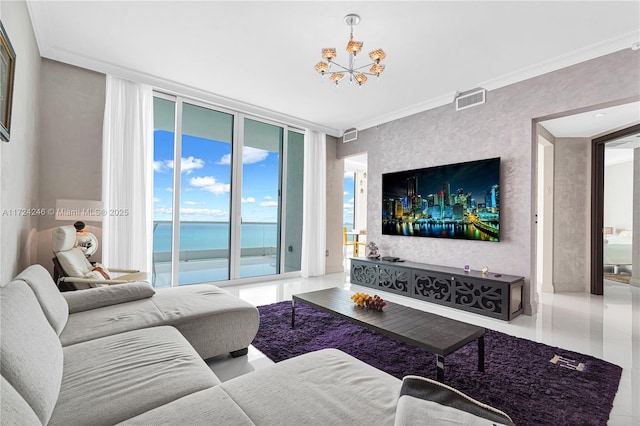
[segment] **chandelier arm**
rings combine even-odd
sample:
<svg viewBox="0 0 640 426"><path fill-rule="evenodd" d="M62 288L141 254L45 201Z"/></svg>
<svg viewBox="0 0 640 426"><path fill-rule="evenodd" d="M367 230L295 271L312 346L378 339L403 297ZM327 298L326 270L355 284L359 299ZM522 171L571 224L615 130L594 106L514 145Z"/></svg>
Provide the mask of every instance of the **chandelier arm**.
<svg viewBox="0 0 640 426"><path fill-rule="evenodd" d="M339 63L332 61L332 63L330 64L340 67L343 71L351 73L359 72L361 70L365 68L367 68L375 64L374 62L369 63L365 65L362 65L358 67L354 68L349 68L339 64ZM366 72L362 72L362 73L367 74ZM371 75L376 75L374 74L368 74Z"/></svg>
<svg viewBox="0 0 640 426"><path fill-rule="evenodd" d="M358 67L353 69L353 71L357 71L364 68L367 68L375 64L376 63L372 62L371 63L364 65Z"/></svg>
<svg viewBox="0 0 640 426"><path fill-rule="evenodd" d="M352 70L350 68L344 67L344 66L332 61L331 64L339 67L343 70L347 72L351 72Z"/></svg>

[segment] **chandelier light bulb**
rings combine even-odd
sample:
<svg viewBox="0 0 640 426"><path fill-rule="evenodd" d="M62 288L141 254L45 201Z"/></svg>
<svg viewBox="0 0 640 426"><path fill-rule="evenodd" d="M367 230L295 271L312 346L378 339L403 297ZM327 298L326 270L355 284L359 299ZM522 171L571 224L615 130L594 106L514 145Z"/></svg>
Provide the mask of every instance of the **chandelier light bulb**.
<svg viewBox="0 0 640 426"><path fill-rule="evenodd" d="M316 71L320 73L323 76L328 69L330 65L326 63L321 61L315 66Z"/></svg>
<svg viewBox="0 0 640 426"><path fill-rule="evenodd" d="M361 50L363 45L363 42L361 42L353 40L353 36L351 36L346 48L347 51L355 57Z"/></svg>
<svg viewBox="0 0 640 426"><path fill-rule="evenodd" d="M322 57L330 63L337 56L335 48L324 48L326 49L322 49Z"/></svg>
<svg viewBox="0 0 640 426"><path fill-rule="evenodd" d="M350 14L344 17L345 23L351 27L349 40L346 46L346 50L349 54L347 66L342 65L335 62L337 55L335 48L322 48L322 61L315 65L316 71L323 76L328 73L328 69L334 69L329 78L336 86L348 74L350 83L355 80L360 87L368 80L368 76L374 76L379 77L386 67L380 63L386 58L386 53L381 49L372 50L369 54L372 62L364 65L356 65L356 56L361 52L364 42L354 40L353 31L353 26L360 22L360 17L355 14ZM333 68L338 66L339 70Z"/></svg>
<svg viewBox="0 0 640 426"><path fill-rule="evenodd" d="M333 73L330 78L332 82L334 82L337 86L341 79L343 79L344 75L343 73Z"/></svg>
<svg viewBox="0 0 640 426"><path fill-rule="evenodd" d="M379 49L372 51L369 55L372 60L373 60L375 64L379 64L386 56L386 55L382 49Z"/></svg>
<svg viewBox="0 0 640 426"><path fill-rule="evenodd" d="M384 71L385 67L384 65L376 64L375 64L370 68L370 72L375 75L378 76Z"/></svg>

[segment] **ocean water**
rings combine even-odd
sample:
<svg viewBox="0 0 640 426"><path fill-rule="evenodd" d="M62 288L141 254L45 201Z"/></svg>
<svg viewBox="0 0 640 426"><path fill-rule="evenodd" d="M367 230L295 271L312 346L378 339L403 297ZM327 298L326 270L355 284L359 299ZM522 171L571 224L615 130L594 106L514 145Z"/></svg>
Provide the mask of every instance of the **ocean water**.
<svg viewBox="0 0 640 426"><path fill-rule="evenodd" d="M226 222L181 222L180 227L180 251L220 249L227 249L229 245L229 238L230 224ZM277 223L244 223L241 227L241 247L245 248L264 247L277 247ZM172 227L171 222L158 222L153 234L153 252L171 252Z"/></svg>

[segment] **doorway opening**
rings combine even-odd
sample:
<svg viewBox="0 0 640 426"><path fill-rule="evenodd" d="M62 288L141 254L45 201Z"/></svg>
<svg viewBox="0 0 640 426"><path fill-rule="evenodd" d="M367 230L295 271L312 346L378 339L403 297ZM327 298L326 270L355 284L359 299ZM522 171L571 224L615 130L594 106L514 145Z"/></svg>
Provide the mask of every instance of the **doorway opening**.
<svg viewBox="0 0 640 426"><path fill-rule="evenodd" d="M533 270L538 291L549 292L589 292L595 295L602 295L605 288L615 284L608 280L605 287L603 272L629 274L631 284L640 285L640 265L633 266L633 261L619 258L614 261L605 259L612 251L622 250L640 263L640 210L632 207L640 204L640 140L635 136L640 134L640 103L636 101L616 105L596 106L534 120L537 125L533 148L536 162L534 190L536 194L535 265ZM605 173L610 164L623 163L630 171L623 177L614 170L610 183L605 182ZM623 160L618 157L623 149L628 149ZM612 154L605 153L608 142L610 150ZM610 217L605 219L605 205ZM610 247L604 247L610 242L615 244ZM621 208L626 210L621 217Z"/></svg>
<svg viewBox="0 0 640 426"><path fill-rule="evenodd" d="M358 257L366 255L365 251L367 230L367 153L348 157L344 159L344 185L343 208L343 250L345 258L354 257Z"/></svg>
<svg viewBox="0 0 640 426"><path fill-rule="evenodd" d="M636 285L639 273L637 259L634 266L634 239L637 247L640 219L632 206L640 204L640 191L636 182L640 181L640 170L634 166L636 156L640 157L640 125L635 125L594 139L592 149L592 189L591 267L591 293L597 295L604 294L604 279L631 284L633 277Z"/></svg>

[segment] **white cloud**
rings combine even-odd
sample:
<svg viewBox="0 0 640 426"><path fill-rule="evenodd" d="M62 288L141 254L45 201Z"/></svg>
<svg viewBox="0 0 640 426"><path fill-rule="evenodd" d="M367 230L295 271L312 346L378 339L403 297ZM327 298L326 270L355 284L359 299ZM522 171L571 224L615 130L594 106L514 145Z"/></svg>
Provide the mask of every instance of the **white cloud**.
<svg viewBox="0 0 640 426"><path fill-rule="evenodd" d="M351 203L354 203L354 198L353 197L347 202Z"/></svg>
<svg viewBox="0 0 640 426"><path fill-rule="evenodd" d="M267 195L267 196L264 197L265 200L271 200L272 198L272 197Z"/></svg>
<svg viewBox="0 0 640 426"><path fill-rule="evenodd" d="M208 191L217 195L222 195L222 194L230 192L230 184L225 184L221 182L216 181L215 177L208 176L203 177L197 177L189 179L189 184L193 187Z"/></svg>
<svg viewBox="0 0 640 426"><path fill-rule="evenodd" d="M173 188L169 187L168 188L167 186L166 191L171 192L173 192Z"/></svg>
<svg viewBox="0 0 640 426"><path fill-rule="evenodd" d="M180 211L180 215L199 215L219 217L224 217L228 216L228 212L221 210L217 209L195 208L182 208Z"/></svg>
<svg viewBox="0 0 640 426"><path fill-rule="evenodd" d="M354 172L350 172L346 171L344 173L344 178L347 179L354 179Z"/></svg>
<svg viewBox="0 0 640 426"><path fill-rule="evenodd" d="M265 207L277 207L278 203L275 201L265 201L260 204L260 206Z"/></svg>
<svg viewBox="0 0 640 426"><path fill-rule="evenodd" d="M230 165L231 159L231 154L226 154L222 156L222 158L215 164L222 165Z"/></svg>
<svg viewBox="0 0 640 426"><path fill-rule="evenodd" d="M242 198L242 203L255 203L255 201L256 201L254 197L248 197L246 198Z"/></svg>
<svg viewBox="0 0 640 426"><path fill-rule="evenodd" d="M349 192L345 191L344 191L343 195L346 196L350 194Z"/></svg>
<svg viewBox="0 0 640 426"><path fill-rule="evenodd" d="M183 173L190 174L193 170L202 168L205 164L204 160L190 156L185 158L181 158L181 172ZM174 160L161 160L159 161L154 161L153 166L154 172L162 173L166 171L174 168Z"/></svg>
<svg viewBox="0 0 640 426"><path fill-rule="evenodd" d="M187 205L192 205L192 206L200 204L200 203L193 201L185 201L184 204Z"/></svg>
<svg viewBox="0 0 640 426"><path fill-rule="evenodd" d="M154 203L157 202L161 201L161 199L156 197L154 197L153 200Z"/></svg>
<svg viewBox="0 0 640 426"><path fill-rule="evenodd" d="M181 172L183 173L190 174L193 170L203 168L205 163L203 159L192 157L194 156L190 156L185 158L183 156L181 159ZM174 163L171 159L166 162L167 167L173 169Z"/></svg>
<svg viewBox="0 0 640 426"><path fill-rule="evenodd" d="M243 164L250 164L257 163L266 159L269 153L268 151L246 146L243 146ZM231 154L226 154L215 164L224 165L229 165L231 161Z"/></svg>
<svg viewBox="0 0 640 426"><path fill-rule="evenodd" d="M171 208L163 207L158 207L154 208L154 213L161 214L166 214L170 215L172 214L172 210Z"/></svg>
<svg viewBox="0 0 640 426"><path fill-rule="evenodd" d="M343 208L346 209L352 209L354 208L354 204L352 203L345 203Z"/></svg>

